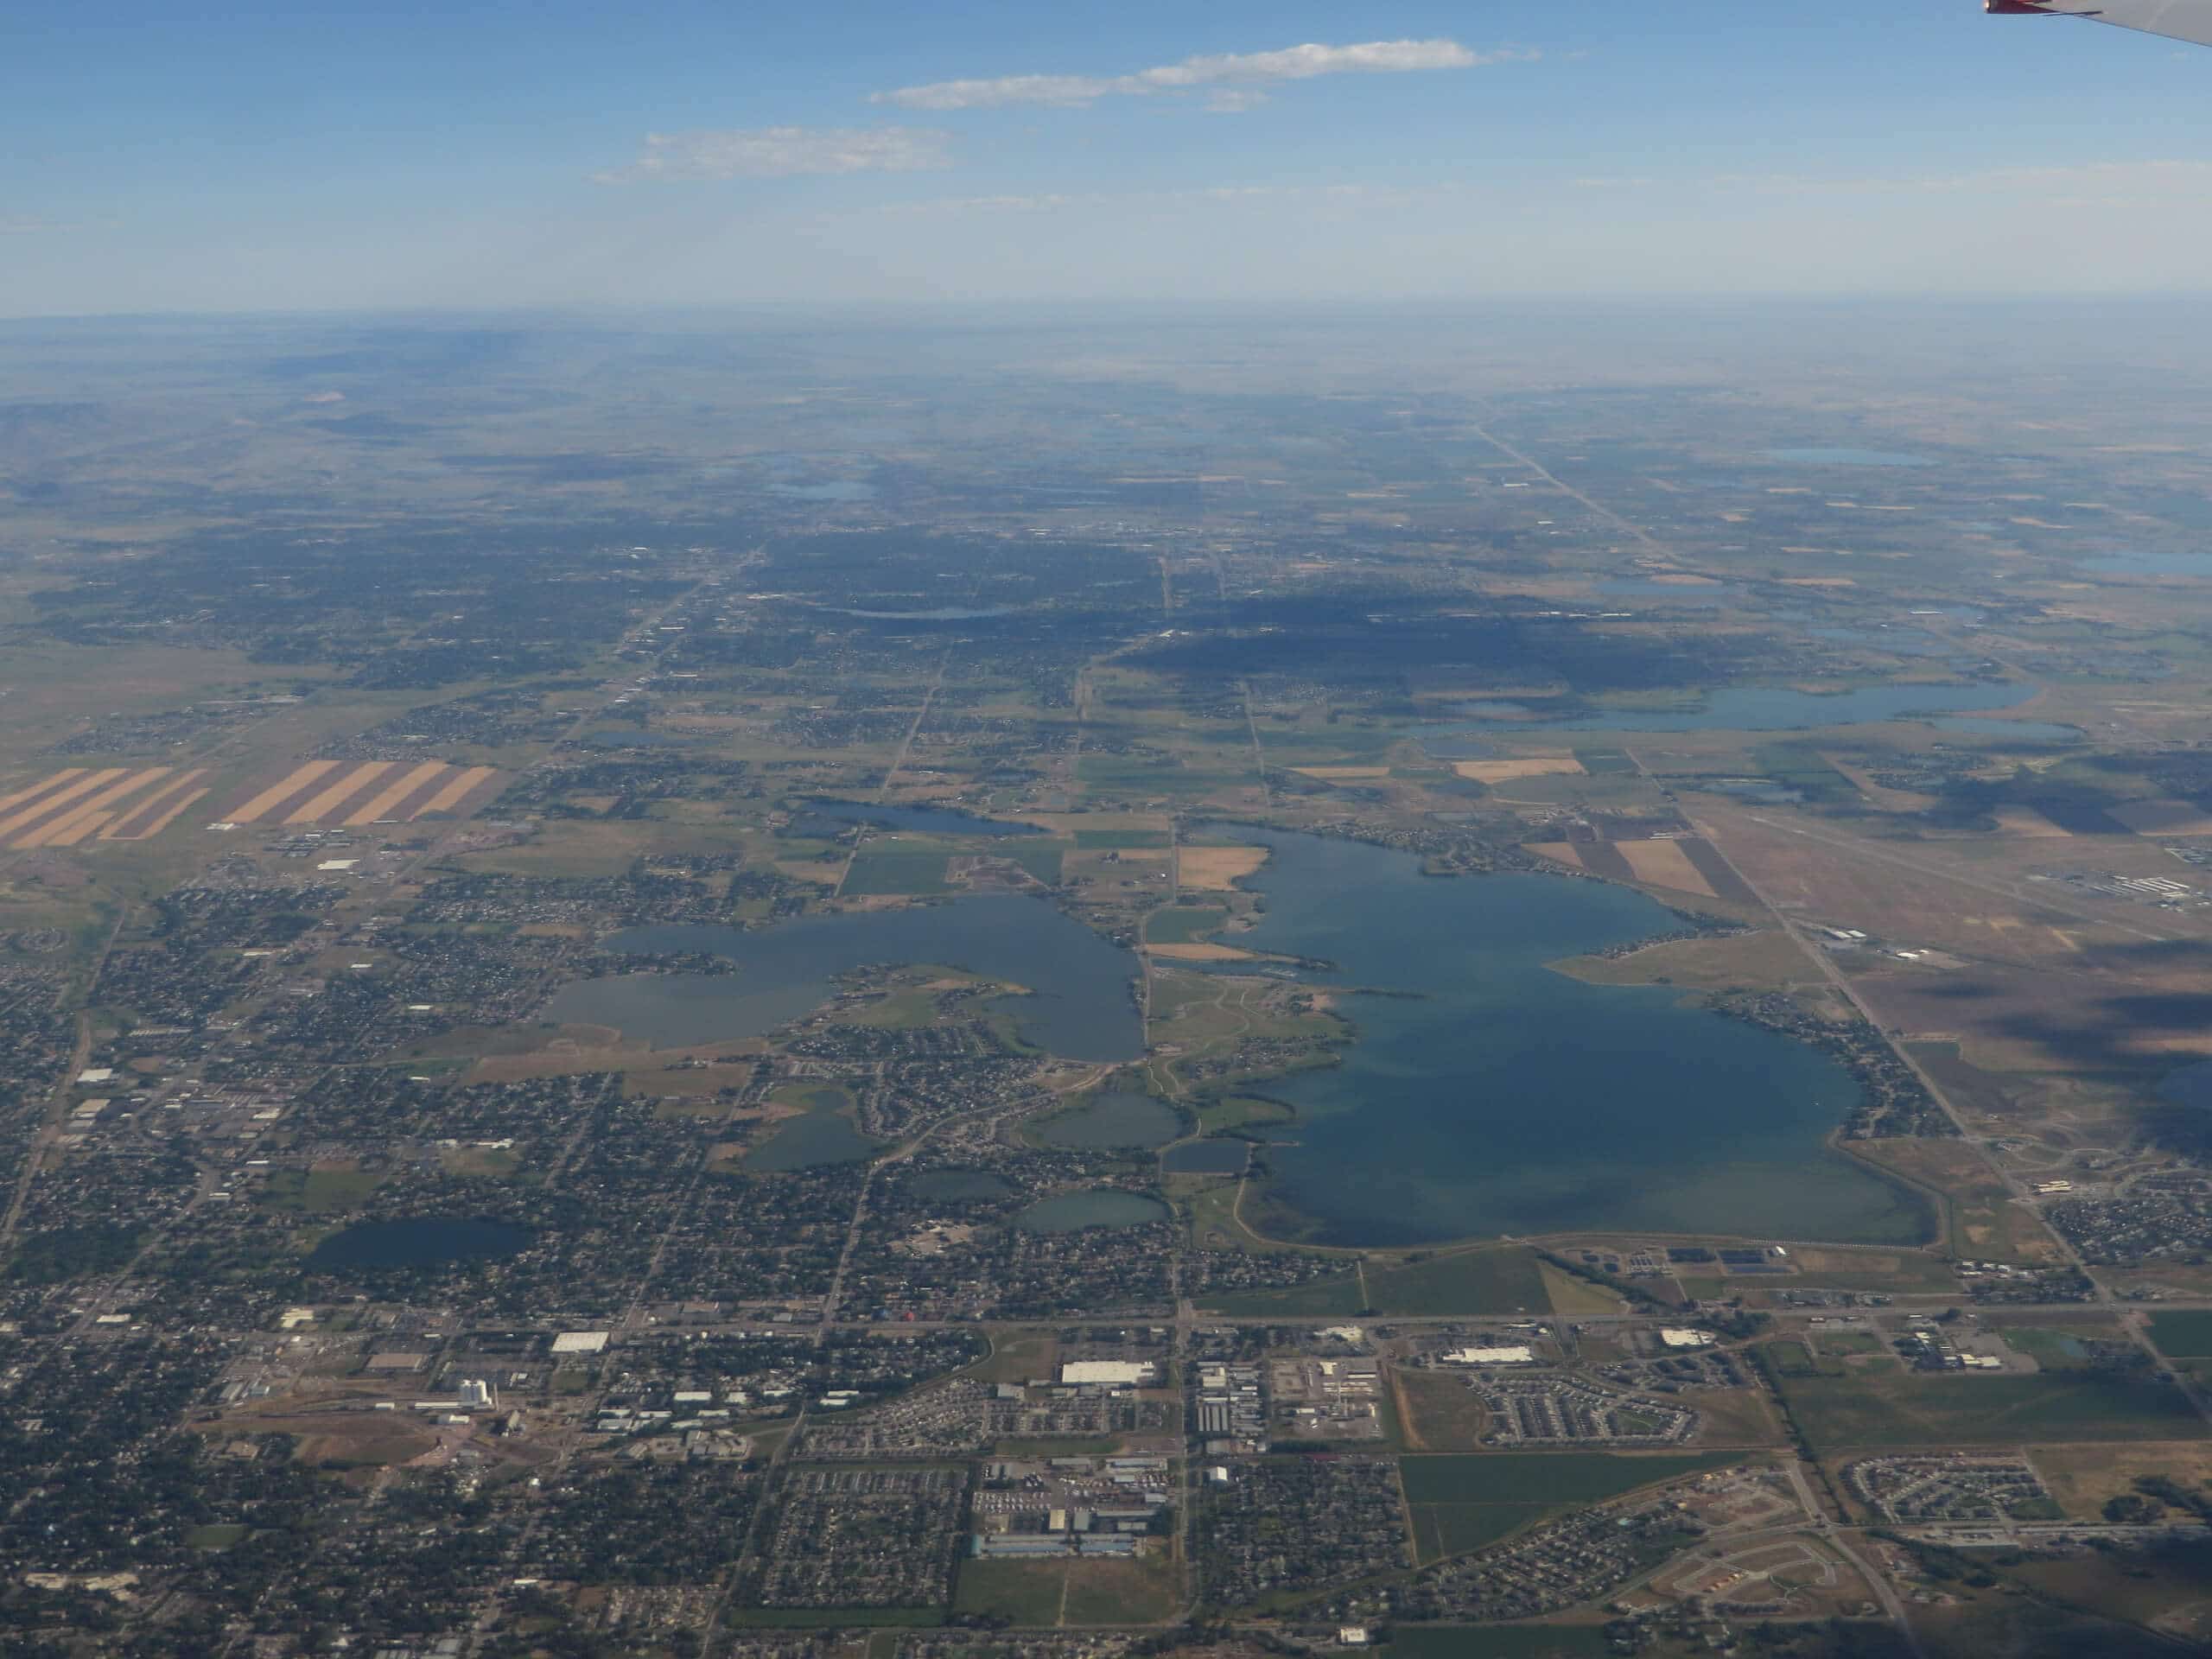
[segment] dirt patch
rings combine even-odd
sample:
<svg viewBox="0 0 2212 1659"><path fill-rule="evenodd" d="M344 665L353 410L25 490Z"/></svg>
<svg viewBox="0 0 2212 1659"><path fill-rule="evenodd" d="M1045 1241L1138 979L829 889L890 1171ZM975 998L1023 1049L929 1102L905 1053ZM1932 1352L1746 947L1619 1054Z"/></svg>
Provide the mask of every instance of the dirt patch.
<svg viewBox="0 0 2212 1659"><path fill-rule="evenodd" d="M1680 844L1671 839L1616 843L1640 883L1679 890L1708 897L1716 896L1712 887L1690 860Z"/></svg>
<svg viewBox="0 0 2212 1659"><path fill-rule="evenodd" d="M2021 806L2004 806L1995 810L1994 816L2002 833L2013 836L2037 838L2070 838L2071 833L2031 808Z"/></svg>
<svg viewBox="0 0 2212 1659"><path fill-rule="evenodd" d="M2110 807L2109 815L2138 834L2149 836L2212 836L2212 814L2186 801L2148 800Z"/></svg>
<svg viewBox="0 0 2212 1659"><path fill-rule="evenodd" d="M1556 775L1582 775L1586 770L1580 762L1571 754L1494 760L1461 760L1452 762L1453 772L1460 778L1491 785L1531 778Z"/></svg>
<svg viewBox="0 0 2212 1659"><path fill-rule="evenodd" d="M1147 955L1164 960L1185 962L1211 963L1261 960L1253 953L1223 945L1202 943L1150 944L1143 947Z"/></svg>
<svg viewBox="0 0 2212 1659"><path fill-rule="evenodd" d="M1268 857L1268 849L1250 847L1184 847L1177 851L1178 882L1185 889L1205 891L1231 891L1236 880L1258 872Z"/></svg>

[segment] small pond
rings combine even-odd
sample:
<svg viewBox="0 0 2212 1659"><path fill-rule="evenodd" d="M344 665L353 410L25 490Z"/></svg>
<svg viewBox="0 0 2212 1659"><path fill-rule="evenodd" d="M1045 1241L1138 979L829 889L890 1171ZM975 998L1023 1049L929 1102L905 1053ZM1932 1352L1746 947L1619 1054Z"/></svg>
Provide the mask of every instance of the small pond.
<svg viewBox="0 0 2212 1659"><path fill-rule="evenodd" d="M1141 1094L1111 1091L1098 1093L1074 1109L1035 1124L1031 1133L1044 1145L1082 1148L1160 1147L1184 1133L1182 1116L1167 1103Z"/></svg>

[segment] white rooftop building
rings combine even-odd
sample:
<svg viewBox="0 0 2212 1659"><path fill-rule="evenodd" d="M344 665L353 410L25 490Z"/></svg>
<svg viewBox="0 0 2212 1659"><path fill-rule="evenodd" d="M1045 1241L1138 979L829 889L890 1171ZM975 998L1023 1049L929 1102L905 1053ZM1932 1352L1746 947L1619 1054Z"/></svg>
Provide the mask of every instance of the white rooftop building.
<svg viewBox="0 0 2212 1659"><path fill-rule="evenodd" d="M1154 1368L1147 1363L1109 1361L1078 1361L1066 1363L1061 1367L1060 1381L1065 1385L1141 1386L1152 1379Z"/></svg>

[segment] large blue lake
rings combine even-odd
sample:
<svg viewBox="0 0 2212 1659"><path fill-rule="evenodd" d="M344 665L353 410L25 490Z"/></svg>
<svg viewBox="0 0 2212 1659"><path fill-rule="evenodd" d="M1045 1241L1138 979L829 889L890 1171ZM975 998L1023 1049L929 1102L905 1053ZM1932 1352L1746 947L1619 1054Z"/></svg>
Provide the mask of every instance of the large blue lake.
<svg viewBox="0 0 2212 1659"><path fill-rule="evenodd" d="M1338 1066L1268 1086L1300 1114L1265 1154L1274 1173L1269 1198L1304 1219L1306 1236L1332 1245L1410 1245L1463 1237L1594 1229L1891 1243L1922 1241L1929 1221L1918 1200L1823 1144L1859 1096L1853 1077L1823 1053L1783 1036L1683 1003L1671 988L1594 987L1549 970L1547 963L1670 931L1676 918L1645 896L1601 883L1518 874L1449 880L1424 877L1413 856L1337 839L1239 830L1274 849L1271 861L1251 882L1266 898L1263 917L1240 947L1331 961L1334 970L1305 975L1313 982L1414 994L1348 998L1341 1007L1361 1033Z"/></svg>
<svg viewBox="0 0 2212 1659"><path fill-rule="evenodd" d="M1139 967L1135 956L1036 897L986 895L896 910L812 916L753 931L713 925L649 925L620 931L604 942L611 950L639 955L714 955L733 961L739 971L728 975L622 975L575 981L557 990L539 1017L559 1023L609 1026L657 1047L687 1046L766 1034L828 1001L839 976L868 966L938 964L1021 986L1033 994L1003 1000L1023 1039L1058 1057L1087 1061L1122 1061L1142 1053L1142 1032L1132 988Z"/></svg>

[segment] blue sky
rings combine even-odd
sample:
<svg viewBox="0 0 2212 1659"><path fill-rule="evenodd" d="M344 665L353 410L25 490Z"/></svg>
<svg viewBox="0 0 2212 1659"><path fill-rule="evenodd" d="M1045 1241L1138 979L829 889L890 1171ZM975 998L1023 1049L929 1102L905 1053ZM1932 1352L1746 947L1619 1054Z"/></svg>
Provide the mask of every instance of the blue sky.
<svg viewBox="0 0 2212 1659"><path fill-rule="evenodd" d="M2212 53L2074 21L1985 19L1975 0L1562 0L1357 5L872 0L493 3L16 0L0 9L0 313L855 300L1452 299L1521 296L2164 289L2202 287L2212 267Z"/></svg>

